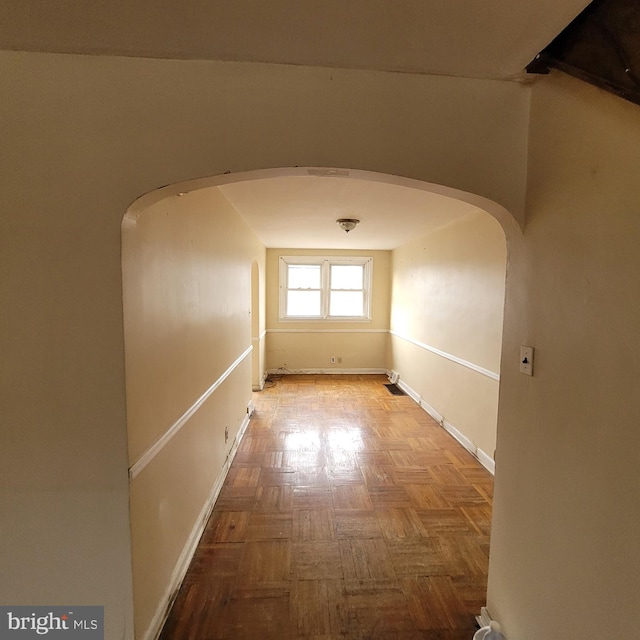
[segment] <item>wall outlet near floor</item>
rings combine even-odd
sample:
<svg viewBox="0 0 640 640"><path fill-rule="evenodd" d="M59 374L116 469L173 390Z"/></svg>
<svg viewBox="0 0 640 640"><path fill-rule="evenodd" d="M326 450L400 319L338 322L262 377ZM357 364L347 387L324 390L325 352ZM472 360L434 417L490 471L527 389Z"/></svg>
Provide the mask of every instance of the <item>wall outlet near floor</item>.
<svg viewBox="0 0 640 640"><path fill-rule="evenodd" d="M332 364L336 364L336 358L335 356L331 356L330 359L330 363Z"/></svg>
<svg viewBox="0 0 640 640"><path fill-rule="evenodd" d="M337 357L337 363L340 364L342 363L342 357Z"/></svg>
<svg viewBox="0 0 640 640"><path fill-rule="evenodd" d="M224 436L225 445L228 441L229 435L229 431L228 427L225 427Z"/></svg>

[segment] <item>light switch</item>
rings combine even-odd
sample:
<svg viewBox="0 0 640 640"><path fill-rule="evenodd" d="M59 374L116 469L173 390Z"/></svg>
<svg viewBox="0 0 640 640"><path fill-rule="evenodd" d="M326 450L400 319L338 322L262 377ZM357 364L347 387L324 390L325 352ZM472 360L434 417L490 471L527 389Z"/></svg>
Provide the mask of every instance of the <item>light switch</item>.
<svg viewBox="0 0 640 640"><path fill-rule="evenodd" d="M526 375L533 376L533 365L534 351L533 347L527 346L521 346L520 353L520 372Z"/></svg>

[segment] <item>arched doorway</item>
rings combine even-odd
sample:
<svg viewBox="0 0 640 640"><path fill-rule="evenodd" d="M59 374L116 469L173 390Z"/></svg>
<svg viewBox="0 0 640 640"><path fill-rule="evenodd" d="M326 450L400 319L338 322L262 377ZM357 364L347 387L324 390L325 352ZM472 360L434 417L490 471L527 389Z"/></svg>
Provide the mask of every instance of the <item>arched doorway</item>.
<svg viewBox="0 0 640 640"><path fill-rule="evenodd" d="M510 214L499 205L478 196L445 187L389 175L345 169L289 168L231 174L171 185L140 198L130 208L123 222L123 273L129 439L131 460L131 508L136 626L143 634L160 626L171 597L180 582L210 510L219 492L239 437L245 427L252 388L258 387L270 364L269 329L281 338L286 333L264 313L278 284L264 285L270 279L269 251L224 194L225 185L290 178L317 180L338 178L390 189L404 189L424 195L431 202L460 203L468 217L498 220L507 234L520 232ZM288 333L296 339L311 332L314 340L334 340L341 331L350 343L362 338L365 351L370 340L385 340L379 358L380 367L400 368L401 381L417 391L412 379L421 377L401 364L416 356L403 356L393 342L399 340L457 366L469 359L390 325L391 312L381 312L374 330L296 328ZM384 268L373 268L386 290L387 304L393 306L391 257ZM439 410L437 404L418 391L423 408ZM458 428L444 413L442 421Z"/></svg>

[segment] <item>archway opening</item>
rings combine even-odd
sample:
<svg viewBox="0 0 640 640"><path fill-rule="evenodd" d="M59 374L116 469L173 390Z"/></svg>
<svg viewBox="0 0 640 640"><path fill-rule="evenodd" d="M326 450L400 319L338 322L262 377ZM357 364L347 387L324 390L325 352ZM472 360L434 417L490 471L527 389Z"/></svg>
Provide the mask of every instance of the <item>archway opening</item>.
<svg viewBox="0 0 640 640"><path fill-rule="evenodd" d="M123 222L123 279L136 628L141 637L160 627L218 494L247 421L252 392L270 369L284 368L312 372L325 369L350 372L395 371L406 391L491 469L499 379L500 341L506 258L505 236L520 234L518 226L507 210L484 198L445 187L389 175L346 169L290 168L231 174L171 185L140 198L130 207ZM278 317L276 301L280 287L275 266L284 251L300 255L373 253L373 314L365 323L290 323ZM282 223L256 186L274 190L279 180L287 186L310 181L312 194L329 186L348 199L376 188L377 199L392 203L394 195L421 209L427 223L433 206L450 207L451 217L413 229L402 245L379 248L338 246L346 240L360 243L367 228L377 228L378 237L386 234L364 207L358 214L363 222L348 237L334 223L340 212L329 206L321 220L317 204L283 220L286 229L301 227L298 232L317 242L316 224L325 223L337 237L335 246L299 243L263 241L261 235ZM454 388L473 395L475 412L456 413ZM253 223L247 204L260 195L264 227ZM387 235L397 226L401 212L397 207L386 215ZM493 422L493 436L486 436L486 424L478 428L478 407L485 423ZM238 187L249 186L247 201Z"/></svg>

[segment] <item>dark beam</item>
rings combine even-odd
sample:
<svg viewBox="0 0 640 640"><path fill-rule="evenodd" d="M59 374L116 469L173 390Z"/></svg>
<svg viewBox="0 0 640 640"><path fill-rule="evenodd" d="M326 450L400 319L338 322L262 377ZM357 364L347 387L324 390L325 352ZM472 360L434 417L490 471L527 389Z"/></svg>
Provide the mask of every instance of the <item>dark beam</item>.
<svg viewBox="0 0 640 640"><path fill-rule="evenodd" d="M559 34L527 67L527 72L535 74L546 73L555 68L616 94L636 104L640 104L640 2L636 0L594 0L582 13Z"/></svg>

